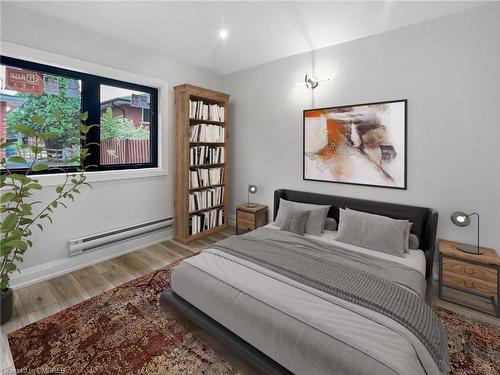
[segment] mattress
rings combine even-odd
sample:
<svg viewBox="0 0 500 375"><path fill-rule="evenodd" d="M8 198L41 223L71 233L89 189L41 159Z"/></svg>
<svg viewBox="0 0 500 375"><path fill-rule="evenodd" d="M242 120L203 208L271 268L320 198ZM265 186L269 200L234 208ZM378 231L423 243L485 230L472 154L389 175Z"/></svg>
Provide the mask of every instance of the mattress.
<svg viewBox="0 0 500 375"><path fill-rule="evenodd" d="M294 373L299 374L414 374L439 373L428 353L411 333L387 317L306 286L252 263L214 249L207 249L197 256L187 259L173 269L171 281L173 291L187 301ZM420 271L425 273L425 257L423 269L417 251L397 261L407 262ZM334 241L335 233L326 233L322 238L326 241ZM352 251L371 251L359 248ZM377 255L386 257L391 255L379 253Z"/></svg>

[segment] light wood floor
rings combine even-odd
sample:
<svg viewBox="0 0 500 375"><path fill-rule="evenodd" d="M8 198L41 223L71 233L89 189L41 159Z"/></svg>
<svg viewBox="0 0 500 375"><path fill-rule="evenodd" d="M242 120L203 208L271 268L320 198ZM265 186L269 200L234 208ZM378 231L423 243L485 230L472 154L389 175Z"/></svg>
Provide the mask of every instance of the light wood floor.
<svg viewBox="0 0 500 375"><path fill-rule="evenodd" d="M0 369L5 373L14 374L12 359L6 335L11 332L58 312L64 309L157 269L161 268L178 259L183 258L205 248L211 244L234 234L234 226L223 231L185 245L172 240L155 245L109 260L36 284L15 290L13 319L1 326L1 333L0 337L1 351Z"/></svg>
<svg viewBox="0 0 500 375"><path fill-rule="evenodd" d="M14 314L12 319L1 327L1 333L0 337L1 351L0 369L7 374L14 374L12 359L6 335L11 332L64 309L152 271L163 267L175 260L185 257L204 248L213 243L234 234L234 226L224 231L193 242L188 245L184 245L173 240L164 242L109 260L36 284L15 290ZM500 319L452 304L438 299L435 291L432 303L468 316L498 325L500 325Z"/></svg>

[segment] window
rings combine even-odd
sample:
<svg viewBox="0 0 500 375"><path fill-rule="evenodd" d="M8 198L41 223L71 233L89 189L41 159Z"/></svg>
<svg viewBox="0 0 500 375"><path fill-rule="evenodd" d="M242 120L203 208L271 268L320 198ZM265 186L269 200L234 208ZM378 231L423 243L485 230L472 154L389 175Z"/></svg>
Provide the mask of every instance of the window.
<svg viewBox="0 0 500 375"><path fill-rule="evenodd" d="M100 104L101 122L100 135L101 147L100 160L103 165L146 163L150 163L150 135L151 113L150 109L151 103L151 95L145 92L136 91L108 85L100 85Z"/></svg>
<svg viewBox="0 0 500 375"><path fill-rule="evenodd" d="M3 150L1 157L20 156L26 160L27 164L7 162L8 168L26 170L33 160L29 147L36 141L13 130L12 125L23 123L41 131L50 131L57 135L42 145L45 151L42 155L50 166L61 167L70 170L76 168L67 161L79 153L80 145L79 117L81 112L88 112L87 125L100 124L89 132L88 137L90 156L84 161L91 171L157 167L157 125L158 89L140 85L1 56L0 73L1 84L0 97L0 139L12 141L12 145ZM35 113L44 119L44 125L34 123L30 118ZM55 117L60 115L63 121L57 122Z"/></svg>

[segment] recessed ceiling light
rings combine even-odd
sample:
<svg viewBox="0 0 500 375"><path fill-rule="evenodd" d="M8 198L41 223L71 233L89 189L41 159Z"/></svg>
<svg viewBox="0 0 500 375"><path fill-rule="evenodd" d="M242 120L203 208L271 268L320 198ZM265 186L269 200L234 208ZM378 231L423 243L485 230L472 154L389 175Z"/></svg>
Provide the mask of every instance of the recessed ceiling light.
<svg viewBox="0 0 500 375"><path fill-rule="evenodd" d="M221 29L219 32L219 36L222 40L226 40L229 34L228 30L226 29Z"/></svg>

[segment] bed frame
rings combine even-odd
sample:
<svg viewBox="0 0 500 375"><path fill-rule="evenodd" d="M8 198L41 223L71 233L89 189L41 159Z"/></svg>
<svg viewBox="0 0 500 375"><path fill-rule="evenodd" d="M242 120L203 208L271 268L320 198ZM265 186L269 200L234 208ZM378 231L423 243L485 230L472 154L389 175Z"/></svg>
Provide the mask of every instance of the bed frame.
<svg viewBox="0 0 500 375"><path fill-rule="evenodd" d="M425 252L426 262L427 300L430 301L430 292L432 288L432 274L437 228L437 212L428 208L344 197L283 189L274 191L274 220L279 208L280 198L296 202L318 204L327 204L332 206L327 215L339 221L339 208L349 208L357 210L386 216L398 219L407 219L413 222L411 232L419 238L421 249ZM224 347L223 351L228 353L230 357L236 357L251 367L252 373L273 374L292 374L288 370L201 311L174 293L171 289L167 289L160 295L160 303L163 308L174 313L202 330L202 336L208 337L208 341L215 339L217 343L221 343Z"/></svg>

